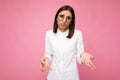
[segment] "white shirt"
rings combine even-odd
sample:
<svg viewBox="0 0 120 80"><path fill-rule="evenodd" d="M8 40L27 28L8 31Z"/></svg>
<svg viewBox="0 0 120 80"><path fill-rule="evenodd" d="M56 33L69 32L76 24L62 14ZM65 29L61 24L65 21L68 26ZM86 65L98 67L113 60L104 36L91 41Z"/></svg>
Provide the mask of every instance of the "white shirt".
<svg viewBox="0 0 120 80"><path fill-rule="evenodd" d="M74 34L71 39L65 37L68 35L69 31L70 30L66 30L65 32L58 31L60 30L58 28L57 33L53 33L53 30L50 30L46 32L46 41L45 45L46 43L45 52L45 57L48 57L51 62L51 69L53 69L49 71L48 75L47 80L79 80L78 67L77 68L76 58L79 63L81 63L81 61L80 54L84 52L83 42L82 38L82 34L81 31L77 30L74 31Z"/></svg>

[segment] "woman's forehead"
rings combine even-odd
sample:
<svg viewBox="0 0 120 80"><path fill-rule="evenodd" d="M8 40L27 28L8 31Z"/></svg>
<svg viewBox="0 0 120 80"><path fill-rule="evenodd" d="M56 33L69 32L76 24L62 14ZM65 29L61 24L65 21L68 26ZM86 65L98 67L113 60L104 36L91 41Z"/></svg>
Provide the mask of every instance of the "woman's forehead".
<svg viewBox="0 0 120 80"><path fill-rule="evenodd" d="M64 10L62 11L58 14L63 14L67 16L72 16L71 12L68 10Z"/></svg>

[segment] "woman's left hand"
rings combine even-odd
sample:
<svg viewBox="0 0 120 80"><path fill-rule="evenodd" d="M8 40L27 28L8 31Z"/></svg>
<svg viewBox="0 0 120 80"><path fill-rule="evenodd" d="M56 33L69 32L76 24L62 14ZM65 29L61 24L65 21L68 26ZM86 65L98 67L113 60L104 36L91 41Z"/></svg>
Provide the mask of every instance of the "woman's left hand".
<svg viewBox="0 0 120 80"><path fill-rule="evenodd" d="M92 61L94 60L94 58L91 54L87 53L82 53L80 56L82 60L82 63L89 67L89 68L93 70L94 69L96 68Z"/></svg>

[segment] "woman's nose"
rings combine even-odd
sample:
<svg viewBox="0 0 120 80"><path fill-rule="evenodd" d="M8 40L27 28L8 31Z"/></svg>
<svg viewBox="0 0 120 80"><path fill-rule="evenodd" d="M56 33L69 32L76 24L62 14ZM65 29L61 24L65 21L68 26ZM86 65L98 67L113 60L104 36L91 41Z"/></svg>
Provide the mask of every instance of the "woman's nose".
<svg viewBox="0 0 120 80"><path fill-rule="evenodd" d="M63 22L66 22L68 20L65 18L64 17Z"/></svg>

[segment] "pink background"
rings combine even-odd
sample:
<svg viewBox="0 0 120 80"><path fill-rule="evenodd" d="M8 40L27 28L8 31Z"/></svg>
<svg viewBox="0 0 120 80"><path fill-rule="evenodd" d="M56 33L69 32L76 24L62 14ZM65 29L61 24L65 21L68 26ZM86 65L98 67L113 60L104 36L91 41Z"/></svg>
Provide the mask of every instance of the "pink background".
<svg viewBox="0 0 120 80"><path fill-rule="evenodd" d="M96 59L95 58L94 63L96 66L96 70L91 70L84 65L79 65L79 71L81 79L82 80L120 80L120 35L119 37L120 31L120 1L118 0L42 0L0 0L0 80L45 80L47 75L46 73L42 73L39 68L39 63L40 57L44 56L44 51L45 33L48 29L52 29L53 22L55 14L57 10L57 9L66 4L67 4L73 7L75 11L76 17L76 28L79 29L83 32L83 36L85 48L85 51L90 53L94 55Z"/></svg>

